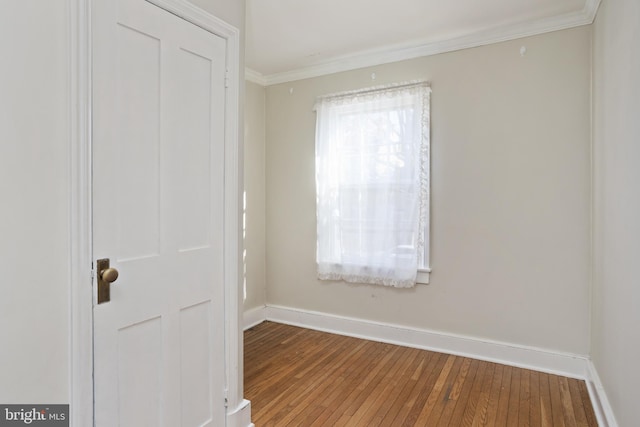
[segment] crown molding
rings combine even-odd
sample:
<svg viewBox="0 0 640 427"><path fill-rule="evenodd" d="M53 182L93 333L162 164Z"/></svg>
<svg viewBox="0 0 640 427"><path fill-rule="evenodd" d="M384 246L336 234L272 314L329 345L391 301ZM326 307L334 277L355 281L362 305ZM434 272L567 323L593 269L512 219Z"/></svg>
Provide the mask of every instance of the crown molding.
<svg viewBox="0 0 640 427"><path fill-rule="evenodd" d="M595 18L601 0L587 0L582 11L565 14L526 23L508 25L493 29L480 31L467 35L445 40L414 42L407 44L393 45L332 58L327 61L288 71L266 75L253 70L246 69L246 79L255 83L267 86L363 68L459 50L527 37L591 24Z"/></svg>
<svg viewBox="0 0 640 427"><path fill-rule="evenodd" d="M245 80L255 83L262 86L267 86L267 81L264 75L250 68L246 67L245 68Z"/></svg>
<svg viewBox="0 0 640 427"><path fill-rule="evenodd" d="M593 23L593 22L595 18L601 2L601 0L586 0L585 6L583 9L583 13L589 22L589 24Z"/></svg>

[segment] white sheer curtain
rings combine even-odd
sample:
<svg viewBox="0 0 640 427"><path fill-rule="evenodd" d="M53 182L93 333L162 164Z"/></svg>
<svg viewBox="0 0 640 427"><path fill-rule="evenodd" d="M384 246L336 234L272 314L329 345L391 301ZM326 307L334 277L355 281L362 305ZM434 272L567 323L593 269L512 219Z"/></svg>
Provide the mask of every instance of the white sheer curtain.
<svg viewBox="0 0 640 427"><path fill-rule="evenodd" d="M429 182L429 110L430 88L426 82L414 82L321 97L317 100L316 155L317 219L317 253L318 275L319 279L378 284L399 287L410 287L415 285L419 261L424 251L424 228L428 222Z"/></svg>

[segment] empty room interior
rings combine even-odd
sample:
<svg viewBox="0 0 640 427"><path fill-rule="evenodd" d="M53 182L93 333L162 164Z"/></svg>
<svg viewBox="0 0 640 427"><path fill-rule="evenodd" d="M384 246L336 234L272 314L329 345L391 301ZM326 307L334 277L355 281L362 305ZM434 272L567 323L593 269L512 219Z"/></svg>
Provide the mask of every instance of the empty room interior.
<svg viewBox="0 0 640 427"><path fill-rule="evenodd" d="M640 281L636 275L640 250L640 0L321 0L4 0L0 2L0 197L0 425L13 425L58 405L70 426L333 426L530 425L640 427Z"/></svg>
<svg viewBox="0 0 640 427"><path fill-rule="evenodd" d="M640 177L634 164L639 154L639 55L633 47L640 29L640 5L632 0L553 2L558 11L574 3L575 10L518 22L516 14L467 38L454 33L433 43L369 46L357 30L376 32L361 22L376 16L351 5L326 13L280 1L276 10L267 2L248 2L245 115L245 253L244 326L253 351L259 352L260 344L251 328L266 320L273 326L282 324L372 340L482 360L585 380L600 425L632 426L640 423L633 396L640 379L638 334L640 293L633 265L639 253ZM430 85L430 212L428 281L408 288L317 279L317 100L323 96L423 80ZM394 36L411 32L412 11L387 12L376 24ZM295 397L274 379L272 400L290 401ZM292 344L287 351L263 344L284 359L297 351ZM339 394L340 386L328 387L319 378L316 385ZM290 34L286 31L320 33L321 37ZM253 354L245 363L245 373L252 372ZM462 21L464 7L451 5Z"/></svg>

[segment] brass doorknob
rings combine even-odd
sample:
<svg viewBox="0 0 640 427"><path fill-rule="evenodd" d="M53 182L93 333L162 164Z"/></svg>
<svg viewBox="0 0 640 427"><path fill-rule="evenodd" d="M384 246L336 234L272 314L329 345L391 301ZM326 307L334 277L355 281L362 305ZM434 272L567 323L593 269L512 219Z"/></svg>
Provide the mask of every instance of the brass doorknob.
<svg viewBox="0 0 640 427"><path fill-rule="evenodd" d="M113 268L107 268L100 271L100 277L103 281L111 283L117 280L119 273L117 269Z"/></svg>

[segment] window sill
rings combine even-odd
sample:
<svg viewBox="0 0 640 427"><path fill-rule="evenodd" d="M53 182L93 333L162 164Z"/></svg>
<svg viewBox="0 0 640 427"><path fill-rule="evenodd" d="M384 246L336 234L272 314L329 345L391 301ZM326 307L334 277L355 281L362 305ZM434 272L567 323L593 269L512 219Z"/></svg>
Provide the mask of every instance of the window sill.
<svg viewBox="0 0 640 427"><path fill-rule="evenodd" d="M416 282L418 284L429 284L429 281L431 269L427 268L428 269L422 269L418 270Z"/></svg>

